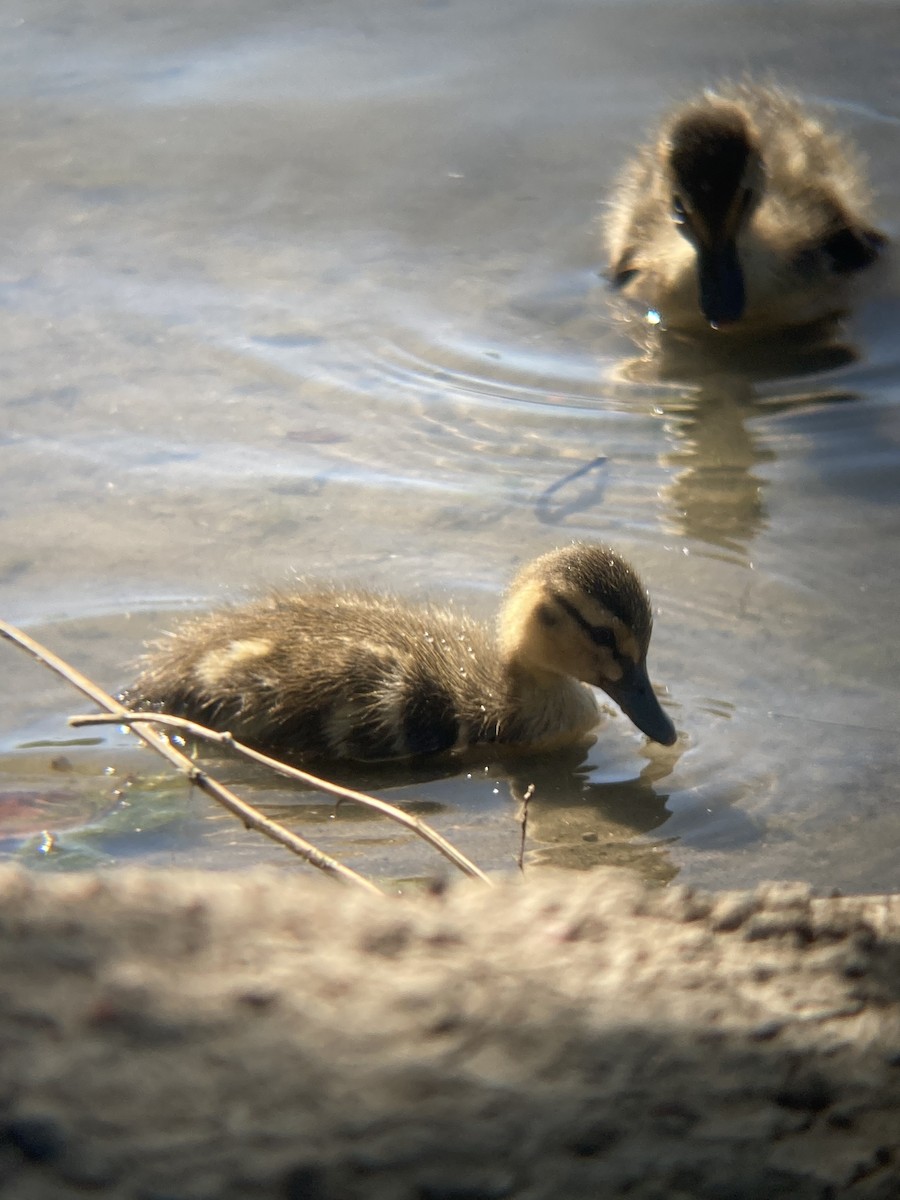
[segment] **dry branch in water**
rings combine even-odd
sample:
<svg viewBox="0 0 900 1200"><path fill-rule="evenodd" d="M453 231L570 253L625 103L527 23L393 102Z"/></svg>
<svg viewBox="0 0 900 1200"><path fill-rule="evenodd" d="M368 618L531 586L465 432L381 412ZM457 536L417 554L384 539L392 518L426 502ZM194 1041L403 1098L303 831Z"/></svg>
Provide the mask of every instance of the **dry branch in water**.
<svg viewBox="0 0 900 1200"><path fill-rule="evenodd" d="M377 896L383 896L381 889L348 867L320 851L310 843L264 815L200 769L154 729L141 725L133 728L134 733L189 778L191 782L239 818L247 828L253 828L287 848L324 872L352 883ZM19 629L0 619L0 634L29 653L118 720L129 712L123 705L70 665Z"/></svg>
<svg viewBox="0 0 900 1200"><path fill-rule="evenodd" d="M239 742L230 733L215 731L194 722L165 714L132 712L76 669L16 627L0 619L0 634L19 646L59 675L103 709L106 714L75 716L69 719L70 725L123 724L159 753L202 790L240 818L246 827L255 829L294 852L319 869L362 887L371 893L382 895L380 889L353 870L315 848L312 844L262 813L198 767L150 725L176 728L192 736L233 748L237 753L274 771L343 800L347 800L372 808L412 831L435 848L464 873L489 885L491 881L477 866L427 823L373 796L343 787L270 757Z"/></svg>
<svg viewBox="0 0 900 1200"><path fill-rule="evenodd" d="M162 726L180 731L190 736L228 747L240 755L298 782L335 796L339 800L348 800L373 809L411 830L431 845L468 876L490 885L490 879L472 862L426 822L376 797L341 786L271 757L240 742L227 732L216 731L188 719L166 714L131 712L124 710L120 713L103 715L78 715L69 717L69 725L79 727L103 724L122 724L130 727L150 720Z"/></svg>

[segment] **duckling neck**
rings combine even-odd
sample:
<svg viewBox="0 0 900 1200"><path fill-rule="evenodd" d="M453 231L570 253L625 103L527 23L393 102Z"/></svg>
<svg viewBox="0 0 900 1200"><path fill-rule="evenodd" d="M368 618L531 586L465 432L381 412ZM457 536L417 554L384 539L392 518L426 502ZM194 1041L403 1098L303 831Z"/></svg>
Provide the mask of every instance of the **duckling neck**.
<svg viewBox="0 0 900 1200"><path fill-rule="evenodd" d="M579 741L597 722L598 711L593 692L585 685L570 677L525 664L515 658L505 661L503 670L504 684L496 726L496 741L501 742L514 742L538 748L564 745Z"/></svg>

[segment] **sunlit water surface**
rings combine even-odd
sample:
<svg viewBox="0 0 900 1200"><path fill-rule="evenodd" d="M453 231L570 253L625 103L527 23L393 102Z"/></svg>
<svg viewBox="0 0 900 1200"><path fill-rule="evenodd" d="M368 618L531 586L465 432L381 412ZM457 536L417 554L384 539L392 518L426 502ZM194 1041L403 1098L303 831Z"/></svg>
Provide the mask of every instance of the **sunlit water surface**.
<svg viewBox="0 0 900 1200"><path fill-rule="evenodd" d="M826 100L869 155L886 228L895 233L900 202L900 95L895 88L896 6L880 4L804 5L458 2L131 4L124 0L11 0L0 18L4 326L0 610L112 691L127 683L142 643L179 615L299 573L454 600L489 618L516 564L573 537L610 540L640 567L657 611L650 669L683 736L674 751L651 746L612 711L583 759L347 771L342 776L424 816L487 869L513 869L521 845L520 800L531 783L524 867L624 864L651 878L725 887L784 877L852 890L900 888L899 686L900 364L896 287L862 307L846 331L848 355L739 371L701 363L684 374L647 368L607 309L595 224L602 197L630 145L670 100L724 73L771 71L814 99ZM92 706L9 644L0 645L0 855L49 869L133 862L220 867L289 859L243 829L118 729L69 730L66 715ZM244 794L362 872L388 879L420 878L443 868L428 849L393 825L212 755L206 763Z"/></svg>

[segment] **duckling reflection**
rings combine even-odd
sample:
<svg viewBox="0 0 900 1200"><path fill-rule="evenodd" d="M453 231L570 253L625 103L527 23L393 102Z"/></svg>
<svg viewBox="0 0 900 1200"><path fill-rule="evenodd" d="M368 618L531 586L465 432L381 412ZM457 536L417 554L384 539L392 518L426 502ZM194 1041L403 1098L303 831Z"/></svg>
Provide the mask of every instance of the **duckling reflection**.
<svg viewBox="0 0 900 1200"><path fill-rule="evenodd" d="M682 337L675 330L660 337L653 333L644 339L643 356L620 363L617 375L630 382L643 383L662 381L716 386L723 375L754 382L782 380L825 373L855 363L861 357L858 345L844 335L835 323L821 322L815 325L769 332L761 339L731 335L724 337Z"/></svg>
<svg viewBox="0 0 900 1200"><path fill-rule="evenodd" d="M671 112L652 143L640 149L618 180L604 224L611 284L624 296L640 303L651 321L677 333L695 336L709 329L734 329L755 334L834 321L848 310L856 279L865 275L880 256L888 240L873 224L871 199L860 158L845 139L824 127L795 97L776 87L745 82L723 84Z"/></svg>
<svg viewBox="0 0 900 1200"><path fill-rule="evenodd" d="M496 637L469 617L436 607L411 608L388 596L341 590L276 593L254 603L189 620L147 655L142 673L125 698L131 706L160 709L194 718L255 744L318 757L377 761L464 750L484 743L542 752L583 742L598 722L598 707L590 685L601 688L647 736L669 746L677 732L655 696L645 667L653 622L647 593L631 566L610 548L578 543L546 554L519 571L500 611Z"/></svg>
<svg viewBox="0 0 900 1200"><path fill-rule="evenodd" d="M776 458L773 450L761 444L747 424L755 414L753 389L743 380L734 379L708 385L669 409L674 419L667 422L679 445L661 461L677 471L665 492L674 524L682 534L742 557L748 546L768 522L763 497L764 482L753 469Z"/></svg>
<svg viewBox="0 0 900 1200"><path fill-rule="evenodd" d="M629 777L599 782L590 780L590 774L597 769L584 762L584 755L568 754L564 763L536 763L529 769L510 773L510 791L519 804L519 817L524 833L524 867L551 866L581 870L601 866L619 866L633 870L649 882L666 883L679 872L665 848L666 843L641 837L662 826L672 816L667 808L668 793L656 791L656 785L673 771L676 760L671 754L653 755L638 773Z"/></svg>
<svg viewBox="0 0 900 1200"><path fill-rule="evenodd" d="M852 402L859 397L845 392L815 392L773 401L762 401L745 379L733 376L711 381L666 407L668 431L679 443L661 462L677 471L664 493L670 507L670 517L680 534L718 548L740 561L745 559L752 540L766 527L768 519L764 497L765 482L755 469L776 459L776 450L751 428L752 419L824 403L832 404Z"/></svg>

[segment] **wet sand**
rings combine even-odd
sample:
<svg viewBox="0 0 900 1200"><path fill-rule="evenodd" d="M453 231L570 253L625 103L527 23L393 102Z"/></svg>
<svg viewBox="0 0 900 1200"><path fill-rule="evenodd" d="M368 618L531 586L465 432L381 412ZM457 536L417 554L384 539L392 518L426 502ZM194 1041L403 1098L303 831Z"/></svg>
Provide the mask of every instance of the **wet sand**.
<svg viewBox="0 0 900 1200"><path fill-rule="evenodd" d="M0 1197L59 1200L87 1195L145 1200L269 1197L290 1200L477 1200L598 1197L891 1200L900 1193L900 897L811 898L805 887L784 884L712 897L677 887L653 891L620 873L547 874L531 885L458 886L441 895L377 901L310 876L260 871L243 875L136 871L46 878L4 867L0 882Z"/></svg>

